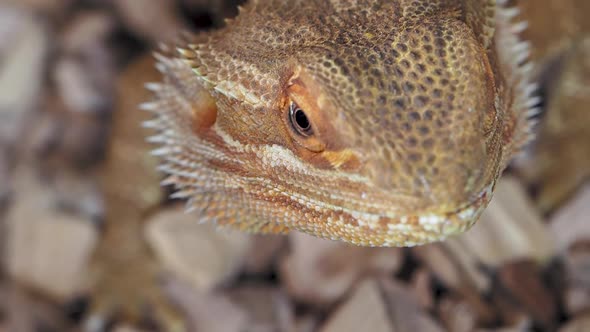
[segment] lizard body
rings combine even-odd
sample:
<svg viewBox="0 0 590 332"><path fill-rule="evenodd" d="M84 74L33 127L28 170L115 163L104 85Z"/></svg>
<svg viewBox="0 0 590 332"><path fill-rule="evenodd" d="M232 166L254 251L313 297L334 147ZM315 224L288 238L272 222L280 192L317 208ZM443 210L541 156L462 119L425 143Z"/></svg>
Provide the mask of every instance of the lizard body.
<svg viewBox="0 0 590 332"><path fill-rule="evenodd" d="M494 183L513 156L530 139L530 109L536 102L528 79L527 46L515 37L525 26L511 22L517 12L491 0L388 1L316 0L296 1L251 0L224 29L184 38L176 45L164 46L157 56L163 81L147 85L154 99L141 107L157 114L155 119L145 124L160 131L150 140L162 146L154 152L165 160L162 168L169 176L165 183L177 186L175 197L186 198L201 219L254 232L287 232L294 229L318 236L368 246L409 246L431 242L468 229L478 218L491 197Z"/></svg>
<svg viewBox="0 0 590 332"><path fill-rule="evenodd" d="M536 131L538 137L523 156L514 163L518 171L531 185L535 192L534 199L539 210L545 213L553 212L590 179L590 118L588 114L588 105L590 101L590 37L590 22L586 17L590 10L590 2L583 0L566 0L562 1L545 0L541 1L519 1L518 5L521 9L521 19L527 21L529 28L523 32L523 38L531 43L531 59L535 64L535 77L544 92L544 110L540 125ZM552 24L546 24L550 14Z"/></svg>

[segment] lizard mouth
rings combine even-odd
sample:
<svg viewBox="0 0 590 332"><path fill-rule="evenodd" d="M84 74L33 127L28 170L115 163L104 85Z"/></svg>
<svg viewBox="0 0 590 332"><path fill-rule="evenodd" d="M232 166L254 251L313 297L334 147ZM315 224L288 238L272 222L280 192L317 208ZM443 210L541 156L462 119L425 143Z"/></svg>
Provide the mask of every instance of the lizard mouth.
<svg viewBox="0 0 590 332"><path fill-rule="evenodd" d="M492 183L475 196L475 198L463 206L457 209L439 214L423 215L418 218L421 225L426 230L438 231L444 237L464 232L473 226L478 219L492 198L494 183Z"/></svg>
<svg viewBox="0 0 590 332"><path fill-rule="evenodd" d="M410 247L443 240L449 236L455 235L466 231L474 225L492 198L494 182L486 187L476 195L467 203L458 208L440 211L427 212L420 214L396 216L383 216L353 215L367 236L361 241L351 238L349 242L365 246L403 246Z"/></svg>

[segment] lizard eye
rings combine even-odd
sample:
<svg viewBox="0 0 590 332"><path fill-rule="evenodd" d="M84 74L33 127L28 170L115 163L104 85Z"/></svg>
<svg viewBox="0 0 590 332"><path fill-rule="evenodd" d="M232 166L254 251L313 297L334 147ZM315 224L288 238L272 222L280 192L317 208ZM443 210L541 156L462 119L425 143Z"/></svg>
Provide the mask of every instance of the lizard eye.
<svg viewBox="0 0 590 332"><path fill-rule="evenodd" d="M303 136L311 136L313 133L313 129L310 121L306 114L295 102L291 102L289 107L289 111L290 121L292 126L297 133Z"/></svg>

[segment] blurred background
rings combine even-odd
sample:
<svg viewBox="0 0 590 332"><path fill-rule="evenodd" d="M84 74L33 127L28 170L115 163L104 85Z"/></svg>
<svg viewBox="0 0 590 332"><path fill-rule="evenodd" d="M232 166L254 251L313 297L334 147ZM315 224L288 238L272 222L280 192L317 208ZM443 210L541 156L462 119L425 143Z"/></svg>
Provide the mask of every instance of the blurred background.
<svg viewBox="0 0 590 332"><path fill-rule="evenodd" d="M535 73L543 98L536 142L512 165L498 185L494 200L478 224L468 233L445 242L416 248L359 248L294 233L287 236L253 236L232 232L217 232L212 225L199 225L192 215L184 213L182 202L167 199L168 189L159 187L160 178L140 124L146 117L135 106L148 98L142 84L155 74L149 50L183 30L200 31L222 26L224 18L236 15L238 0L0 0L0 332L59 331L390 331L402 332L539 331L590 331L590 141L590 19L589 0L530 0L510 1L521 9L520 20L528 20L529 28L521 37L530 41Z"/></svg>

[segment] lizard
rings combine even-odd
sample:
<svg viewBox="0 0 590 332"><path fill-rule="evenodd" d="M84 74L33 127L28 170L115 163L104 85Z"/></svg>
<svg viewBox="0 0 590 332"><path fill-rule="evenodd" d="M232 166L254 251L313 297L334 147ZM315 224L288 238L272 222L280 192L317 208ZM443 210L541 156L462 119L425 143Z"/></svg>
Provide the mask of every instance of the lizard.
<svg viewBox="0 0 590 332"><path fill-rule="evenodd" d="M144 202L140 201L146 197L146 187L141 178L149 177L151 182L157 182L159 177L155 176L149 171L158 161L152 160L142 165L141 172L138 172L136 159L143 160L142 154L148 154L149 146L141 142L142 138L135 131L128 133L128 127L134 127L134 124L151 115L134 111L134 106L142 100L153 98L148 104L143 104L151 113L155 113L156 121L148 122L144 134L155 127L157 130L164 132L154 139L166 149L155 153L170 152L171 149L181 153L182 161L193 158L193 153L200 152L202 154L201 149L194 152L185 150L197 139L194 149L200 149L204 147L205 142L201 141L215 136L196 136L200 133L214 134L213 129L220 124L215 125L212 123L226 111L226 116L232 115L253 121L263 116L269 116L268 112L287 112L283 104L281 109L277 103L276 107L270 109L259 108L256 110L258 113L251 114L253 110L240 108L248 106L248 102L241 102L232 97L227 97L219 90L224 86L218 87L212 86L215 78L223 77L229 75L229 80L235 79L235 82L246 82L241 84L248 84L248 78L252 78L246 70L243 74L246 78L239 79L237 72L243 71L241 68L259 68L253 64L246 66L245 59L250 59L251 63L263 62L284 61L286 66L302 65L296 58L286 61L282 59L272 60L277 49L262 47L268 49L267 60L246 58L242 52L247 54L247 48L253 45L240 42L239 34L231 39L228 36L226 49L219 45L226 34L234 35L239 33L242 28L244 31L242 33L247 35L249 33L260 37L261 32L253 33L260 30L264 32L263 36L268 36L266 44L286 45L285 37L280 32L297 34L294 28L306 30L313 28L303 25L309 23L305 18L304 12L299 14L304 17L294 16L293 7L283 13L279 11L284 7L280 6L271 11L273 2L257 2L241 9L238 22L230 20L227 22L227 27L219 32L211 32L196 36L190 36L193 40L183 40L178 43L163 47L163 54L157 56L159 63L157 66L161 73L155 72L154 61L148 56L137 61L123 74L120 84L118 109L114 114L119 126L113 130L115 132L109 152L111 163L106 172L105 178L111 179L107 206L111 206L111 217L106 219L107 228L95 264L102 270L97 285L96 284L93 299L95 299L94 311L107 312L111 310L114 303L119 306L124 312L131 312L130 316L137 316L137 308L144 307L147 301L153 305L156 319L167 328L165 330L178 330L178 320L174 319L171 313L173 310L167 304L166 296L163 295L156 284L158 274L157 262L150 258L144 246L135 242L141 242L141 228L142 227L141 215L146 215L146 208L149 211L154 203L150 203L153 197ZM520 63L526 52L524 45L518 43L513 34L522 32L523 26L510 22L523 19L531 21L530 29L533 31L525 30L526 35L521 37L530 39L533 44L533 58L539 60L548 52L537 45L543 44L544 36L548 35L542 30L544 19L548 15L549 9L543 13L542 8L550 8L544 5L534 8L523 7L519 14L525 16L514 19L511 18L518 14L513 8L491 8L493 2L473 2L473 4L486 4L486 11L473 11L474 7L465 7L466 1L444 1L446 5L440 5L442 1L430 1L430 5L423 5L423 11L408 5L413 2L392 1L396 8L405 14L391 15L394 18L397 17L396 25L406 21L401 19L404 15L410 16L404 26L416 28L416 26L420 26L421 19L425 16L432 25L434 22L445 21L445 17L452 14L452 21L456 26L460 26L462 32L476 39L474 48L481 50L479 56L484 60L487 57L491 60L490 67L495 68L493 81L497 90L507 84L526 84L526 78L503 78L499 60L500 56L511 58L511 54L501 55L499 50L494 50L494 45L512 45L513 47L508 49L521 49L513 55L519 55ZM513 154L517 152L519 147L523 146L528 138L531 123L524 118L531 115L530 107L515 107L515 101L505 95L516 96L519 91L504 91L496 100L501 107L501 101L508 105L497 110L505 113L497 113L498 120L507 126L507 132L501 132L507 136L502 136L493 149L502 149L502 160L489 161L493 163L497 163L495 173L490 176L498 176ZM224 149L225 139L228 138L226 134L207 144L213 148L207 149L208 156L224 156L229 153L230 156L235 156L223 162L211 159L211 170L202 164L185 164L185 175L173 175L167 182L177 183L182 186L183 183L189 186L180 189L186 191L179 196L188 195L189 198L193 196L190 190L198 190L189 185L196 184L196 180L187 181L196 175L202 176L203 180L225 179L229 177L238 177L241 174L248 174L236 167L228 169L223 167L228 165L228 161L238 162L241 165L252 160L234 161L245 154L235 155ZM265 131L258 130L253 133L249 132L253 137L259 137L259 142L250 148L251 152L265 145L264 140L270 140L271 136L268 132L283 135L297 143L291 136L293 133L285 132L289 127L285 128L288 123L278 121L276 128L282 128L282 130L264 126ZM224 196L207 196L215 193L210 186L203 186L199 196L194 196L190 205L199 203L199 200L204 200L201 204L210 204L211 206L222 204L220 207L242 208L243 201L236 202L232 207L227 204L232 203L230 200L219 202L216 200ZM331 164L320 164L317 159L311 158L311 152L298 158L302 160L293 165L298 165L304 162L317 164L323 174L330 174L329 172L353 172L355 171L351 164L342 163L339 168ZM212 67L207 69L212 74L204 75L206 68L194 68L196 53L209 54L210 57L219 57L213 65L210 58L207 63ZM402 65L404 59L388 58L381 59L371 48L367 48L360 54L366 53L366 60L372 59L371 55L375 55L376 64L380 64L394 60ZM277 90L268 89L269 84L266 84L255 91L263 91L259 94L253 94L263 100L262 96L273 96L272 91L276 94L284 93L282 84L274 88ZM470 26L479 20L467 20L467 16L481 17L482 13L489 19L485 29ZM213 217L224 217L216 215L224 211L206 210L200 207L201 216L205 219L214 219ZM431 46L422 43L421 46L413 48L419 56L427 58ZM121 212L130 209L131 205L144 212L135 212L141 216L128 216L123 221L120 216ZM287 210L282 210L282 202L289 202L288 199L278 200L275 203L277 208L272 208L275 205L267 202L262 203L271 207L271 211L277 211L279 214ZM153 95L150 97L147 92L137 88L148 80L161 82L147 84ZM337 156L347 156L347 152L321 154L323 157L328 157L328 161L339 160L333 158ZM296 152L300 153L305 150L292 150L295 152L282 151L292 158L284 162L288 164L294 158L300 156ZM185 54L190 51L185 50L198 41L204 49ZM374 38L379 37L375 31L363 31L362 37L371 40L371 33ZM389 36L382 36L382 39L374 39L374 46L382 47ZM166 165L162 166L170 173L178 173L178 166ZM319 186L328 181L328 177L308 184L309 186ZM334 52L339 49L342 51L337 53L339 55L349 49L344 46L332 45ZM537 19L529 15L531 8L541 10ZM384 137L375 139L380 145L392 144L390 140L386 141ZM283 75L289 77L290 72L276 72L264 73L272 77L272 75ZM551 42L550 44L560 43L562 33L557 32L553 36L556 42ZM503 32L495 25L500 23L513 30ZM384 129L377 124L371 122L366 129ZM252 229L252 223L237 223L236 226ZM249 137L239 137L230 130L232 127L225 127L227 132L236 135L233 142L238 139L245 139ZM567 13L558 13L561 21L569 20ZM318 55L322 54L320 51L328 49L327 46L320 43L321 47L314 48L318 51ZM296 146L297 149L303 149L305 146L283 144L284 149ZM212 50L226 50L226 52L234 51L235 53L215 54ZM521 103L527 101L532 103L529 95L521 96ZM395 120L401 128L404 122L408 122L405 118ZM501 41L500 32L508 34L507 41ZM262 169L254 171L258 179L263 176ZM401 87L404 81L395 77L391 81L395 81ZM391 29L392 36L398 34L399 39L400 29ZM525 72L531 68L527 67L518 70L520 74L529 74ZM256 39L255 47L260 48L262 38ZM318 90L312 90L312 93L319 90L323 86L319 84L312 86ZM308 2L307 10L317 4L315 2ZM406 143L401 137L395 143L395 145ZM409 48L411 44L406 45L409 49L404 53L413 57ZM225 191L224 188L215 188L219 190L219 195L222 195ZM353 67L348 75L357 75ZM279 20L275 16L286 17L290 19ZM133 149L123 147L129 145L132 140ZM429 114L425 108L420 116ZM325 9L329 2L317 8ZM298 54L298 48L288 54ZM408 119L414 116L407 110ZM121 199L122 192L129 198ZM185 146L177 143L187 140ZM421 13L412 15L413 9ZM400 204L393 199L391 205ZM441 185L444 192L444 185L451 182L444 182ZM296 26L289 26L284 24L290 22ZM230 45L243 46L232 49ZM366 7L368 11L378 7ZM270 38L282 38L282 42ZM393 109L391 111L395 117L397 112ZM339 63L344 63L346 59L338 60ZM388 95L399 97L388 91ZM369 149L378 145L367 145ZM115 258L122 257L122 252L126 253L122 259ZM334 28L326 26L326 31ZM371 113L361 113L370 117ZM278 151L277 146L270 151ZM408 101L411 96L409 95L404 99ZM325 38L329 41L332 34ZM508 60L507 64L516 65ZM430 8L426 16L425 9ZM118 286L122 284L134 287ZM170 160L170 155L163 156ZM134 181L129 181L132 174ZM250 202L257 202L253 197ZM263 13L262 8L269 9ZM437 53L437 57L445 53ZM228 91L228 83L224 87ZM124 165L124 173L120 164ZM117 153L116 148L123 152ZM110 178L114 175L117 175L115 179ZM223 186L223 181L217 184ZM408 244L401 241L398 244ZM180 51L173 48L178 46ZM232 27L238 31L231 31ZM464 34L457 38L464 38ZM260 77L267 77L259 73ZM345 93L338 96L345 97ZM237 127L238 134L241 127ZM408 72L405 75L414 75ZM441 109L441 118L444 117ZM131 156L128 152L134 151ZM335 193L339 193L341 190L336 190ZM348 4L342 1L342 5ZM526 2L518 6L526 5ZM303 32L299 32L301 38ZM394 49L390 49L392 55ZM358 55L358 51L352 54ZM282 83L288 85L288 81ZM348 91L345 87L342 91ZM366 99L370 103L372 99ZM379 132L375 131L375 137ZM445 178L439 178L442 182ZM231 193L227 196L232 198ZM256 6L267 6L260 8ZM378 69L385 68L377 66ZM376 65L370 62L371 66ZM360 98L367 98L363 95ZM174 135L167 138L167 135ZM221 218L218 221L225 221ZM358 122L360 127L362 122ZM166 142L161 142L164 138ZM230 220L225 220L227 224ZM286 231L287 226L282 231ZM215 149L220 148L219 152ZM581 1L581 0L572 0L572 1Z"/></svg>
<svg viewBox="0 0 590 332"><path fill-rule="evenodd" d="M169 175L163 183L176 186L175 198L186 198L197 219L256 233L286 233L292 230L363 246L412 246L438 241L471 228L491 199L495 182L511 160L531 138L536 104L535 85L530 80L529 46L516 36L527 26L514 20L518 12L504 1L482 0L408 0L386 1L364 0L254 0L239 8L239 14L221 29L195 35L185 34L178 42L162 46L156 56L163 80L146 85L154 96L140 107L156 115L144 125L159 132L149 140L159 146L153 153L163 159L160 169Z"/></svg>
<svg viewBox="0 0 590 332"><path fill-rule="evenodd" d="M590 3L583 0L572 0L560 1L544 0L539 2L519 1L518 6L522 9L518 19L527 20L529 28L523 34L522 38L531 43L531 59L535 65L534 75L544 93L543 112L537 133L538 137L522 156L513 163L515 170L533 187L533 198L539 210L544 213L552 213L574 193L590 179L590 130L590 118L586 107L590 102L590 39L590 22L585 18L590 9ZM548 13L552 13L552 25L547 25Z"/></svg>

